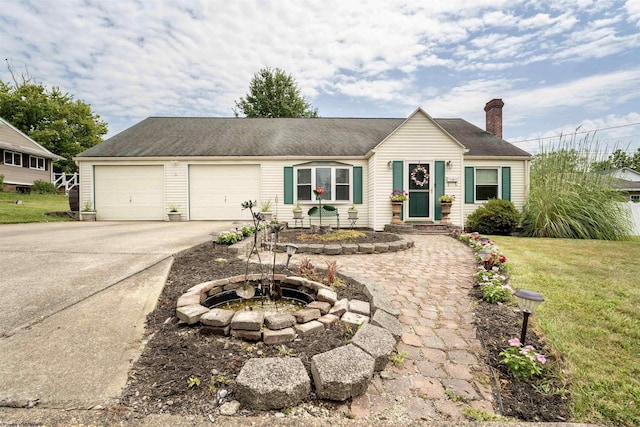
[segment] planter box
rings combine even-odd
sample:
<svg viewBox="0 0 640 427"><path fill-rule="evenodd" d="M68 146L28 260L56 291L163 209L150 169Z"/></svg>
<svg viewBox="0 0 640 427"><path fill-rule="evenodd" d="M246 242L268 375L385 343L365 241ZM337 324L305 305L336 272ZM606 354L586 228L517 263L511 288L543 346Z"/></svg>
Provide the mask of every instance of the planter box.
<svg viewBox="0 0 640 427"><path fill-rule="evenodd" d="M96 221L96 212L81 212L81 220L84 221Z"/></svg>
<svg viewBox="0 0 640 427"><path fill-rule="evenodd" d="M168 214L168 218L170 222L179 222L181 219L181 213L179 212L169 212Z"/></svg>

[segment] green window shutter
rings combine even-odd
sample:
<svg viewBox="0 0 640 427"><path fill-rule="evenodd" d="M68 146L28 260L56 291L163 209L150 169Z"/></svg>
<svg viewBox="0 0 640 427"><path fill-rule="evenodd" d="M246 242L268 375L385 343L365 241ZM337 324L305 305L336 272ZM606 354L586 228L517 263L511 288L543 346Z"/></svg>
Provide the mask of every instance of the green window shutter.
<svg viewBox="0 0 640 427"><path fill-rule="evenodd" d="M393 190L403 190L403 182L404 184L403 175L403 161L393 161L392 167L392 171L393 177L392 176L393 184Z"/></svg>
<svg viewBox="0 0 640 427"><path fill-rule="evenodd" d="M474 167L465 167L465 203L469 204L473 204L475 199L474 171Z"/></svg>
<svg viewBox="0 0 640 427"><path fill-rule="evenodd" d="M439 197L445 194L445 161L435 161L435 201L436 199L435 208L435 220L442 220L442 214L440 202L438 201Z"/></svg>
<svg viewBox="0 0 640 427"><path fill-rule="evenodd" d="M511 167L502 167L502 194L501 198L504 200L511 201Z"/></svg>
<svg viewBox="0 0 640 427"><path fill-rule="evenodd" d="M293 204L294 200L293 176L293 167L285 166L284 169L284 204Z"/></svg>
<svg viewBox="0 0 640 427"><path fill-rule="evenodd" d="M363 204L363 195L362 166L353 166L353 204Z"/></svg>

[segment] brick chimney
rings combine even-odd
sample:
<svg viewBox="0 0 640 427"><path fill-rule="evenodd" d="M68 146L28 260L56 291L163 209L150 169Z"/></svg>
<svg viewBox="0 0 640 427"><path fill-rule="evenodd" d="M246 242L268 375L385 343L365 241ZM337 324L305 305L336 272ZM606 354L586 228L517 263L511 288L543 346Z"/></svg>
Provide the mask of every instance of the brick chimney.
<svg viewBox="0 0 640 427"><path fill-rule="evenodd" d="M486 113L486 131L502 139L502 109L505 103L500 99L493 99L485 104L484 110Z"/></svg>

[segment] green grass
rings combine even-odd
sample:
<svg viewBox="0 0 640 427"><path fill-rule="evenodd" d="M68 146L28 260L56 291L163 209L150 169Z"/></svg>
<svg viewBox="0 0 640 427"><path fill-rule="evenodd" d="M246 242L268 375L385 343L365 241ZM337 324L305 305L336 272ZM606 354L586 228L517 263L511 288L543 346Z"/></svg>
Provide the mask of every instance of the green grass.
<svg viewBox="0 0 640 427"><path fill-rule="evenodd" d="M46 212L63 211L69 210L69 201L67 196L63 195L20 194L7 192L0 192L0 224L17 223L42 222L67 221L71 219L45 215ZM23 204L16 204L16 200L22 200Z"/></svg>
<svg viewBox="0 0 640 427"><path fill-rule="evenodd" d="M572 414L576 421L631 426L640 424L640 240L617 241L498 237L492 237L508 259L510 283L514 289L524 288L540 292L546 299L532 319L534 326L557 353L568 379L572 400Z"/></svg>

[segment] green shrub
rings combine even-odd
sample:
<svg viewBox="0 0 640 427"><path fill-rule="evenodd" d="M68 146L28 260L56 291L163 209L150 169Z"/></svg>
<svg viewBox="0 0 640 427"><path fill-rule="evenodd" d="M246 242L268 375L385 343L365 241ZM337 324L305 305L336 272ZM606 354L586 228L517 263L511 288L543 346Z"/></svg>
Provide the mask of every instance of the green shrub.
<svg viewBox="0 0 640 427"><path fill-rule="evenodd" d="M477 232L481 234L498 235L507 235L511 233L519 223L520 215L512 202L499 199L491 199L480 207L468 217L466 227L470 231Z"/></svg>
<svg viewBox="0 0 640 427"><path fill-rule="evenodd" d="M500 303L504 303L510 301L512 292L512 290L509 286L505 285L497 285L488 283L486 284L482 284L481 288L483 296L483 300L493 304Z"/></svg>
<svg viewBox="0 0 640 427"><path fill-rule="evenodd" d="M38 194L57 194L58 192L57 188L53 183L40 180L36 180L31 187L31 192Z"/></svg>
<svg viewBox="0 0 640 427"><path fill-rule="evenodd" d="M0 192L3 191L4 185L4 175L0 174Z"/></svg>
<svg viewBox="0 0 640 427"><path fill-rule="evenodd" d="M240 241L243 237L242 231L236 231L232 231L220 234L217 238L216 241L217 244L227 245L231 245Z"/></svg>

